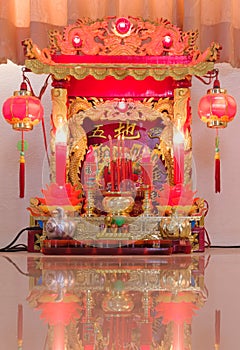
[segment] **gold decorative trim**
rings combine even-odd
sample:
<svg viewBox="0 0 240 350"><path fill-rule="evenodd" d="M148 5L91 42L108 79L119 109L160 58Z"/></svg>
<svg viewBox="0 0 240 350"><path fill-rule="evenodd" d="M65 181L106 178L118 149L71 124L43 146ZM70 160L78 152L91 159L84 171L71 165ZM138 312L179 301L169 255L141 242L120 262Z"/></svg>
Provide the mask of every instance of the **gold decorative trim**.
<svg viewBox="0 0 240 350"><path fill-rule="evenodd" d="M101 64L97 63L91 64L87 63L75 64L61 64L49 65L38 60L34 59L24 61L26 67L36 74L51 74L55 79L60 80L72 76L79 80L83 79L90 75L91 75L98 80L103 80L108 76L112 76L119 81L129 76L131 76L137 80L143 80L147 77L150 76L159 81L163 80L167 77L171 77L176 80L184 79L188 75L202 76L214 69L214 62L200 62L193 66L181 65L169 65L153 64L149 65L143 64L117 64L113 63Z"/></svg>
<svg viewBox="0 0 240 350"><path fill-rule="evenodd" d="M50 143L51 151L50 165L51 171L51 182L55 182L56 173L55 168L56 168L55 155L55 140L56 130L63 127L67 128L67 90L63 88L54 88L51 90L52 106L52 118L53 128L51 131L51 139ZM67 166L68 168L68 163Z"/></svg>
<svg viewBox="0 0 240 350"><path fill-rule="evenodd" d="M192 142L191 133L188 128L184 131L184 125L186 124L187 118L191 118L190 111L188 111L188 101L190 101L190 88L178 88L174 90L174 124L176 128L184 132L184 148L185 153L184 158L184 183L186 184L191 182L192 172ZM188 124L191 125L191 119Z"/></svg>

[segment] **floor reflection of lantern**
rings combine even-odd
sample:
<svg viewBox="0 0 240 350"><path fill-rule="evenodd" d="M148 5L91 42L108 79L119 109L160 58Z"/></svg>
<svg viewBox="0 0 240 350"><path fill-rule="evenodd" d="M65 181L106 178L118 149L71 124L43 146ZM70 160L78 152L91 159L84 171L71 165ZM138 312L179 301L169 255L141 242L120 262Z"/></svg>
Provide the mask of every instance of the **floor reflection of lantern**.
<svg viewBox="0 0 240 350"><path fill-rule="evenodd" d="M220 83L218 79L218 72L216 69L216 80L214 81L213 88L208 90L206 95L202 97L199 103L198 109L198 113L202 121L207 124L208 127L216 129L215 148L215 193L220 192L220 163L219 140L218 129L226 127L230 121L232 121L236 113L236 103L233 97L227 94L227 90L220 88Z"/></svg>

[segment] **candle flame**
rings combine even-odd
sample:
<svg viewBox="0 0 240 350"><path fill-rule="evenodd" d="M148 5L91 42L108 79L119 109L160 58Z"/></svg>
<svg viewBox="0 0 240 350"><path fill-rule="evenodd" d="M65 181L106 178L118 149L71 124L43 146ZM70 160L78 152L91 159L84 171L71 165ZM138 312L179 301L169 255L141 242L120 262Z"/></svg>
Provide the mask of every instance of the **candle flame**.
<svg viewBox="0 0 240 350"><path fill-rule="evenodd" d="M180 131L176 131L175 133L174 131L173 142L175 144L179 144L184 143L184 136L182 132Z"/></svg>
<svg viewBox="0 0 240 350"><path fill-rule="evenodd" d="M67 129L65 125L62 126L56 130L56 143L67 143Z"/></svg>

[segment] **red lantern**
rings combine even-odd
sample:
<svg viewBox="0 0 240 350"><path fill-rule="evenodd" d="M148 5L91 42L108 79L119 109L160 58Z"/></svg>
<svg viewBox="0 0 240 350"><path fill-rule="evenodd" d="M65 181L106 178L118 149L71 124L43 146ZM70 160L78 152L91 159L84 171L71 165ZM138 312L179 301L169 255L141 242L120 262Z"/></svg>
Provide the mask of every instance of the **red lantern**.
<svg viewBox="0 0 240 350"><path fill-rule="evenodd" d="M216 80L214 81L213 88L208 90L206 95L202 97L199 103L198 109L198 113L202 121L207 124L207 127L216 129L215 148L215 193L220 192L220 160L219 143L218 128L225 128L229 122L233 120L236 113L236 104L235 100L232 96L228 95L225 89L220 88L220 83L218 79L218 71L216 71Z"/></svg>
<svg viewBox="0 0 240 350"><path fill-rule="evenodd" d="M37 97L33 96L32 92L27 90L27 84L23 81L20 88L20 91L15 91L13 96L12 96L5 101L2 108L2 112L4 117L9 124L11 124L14 130L21 131L22 135L20 146L20 167L19 176L20 198L24 198L25 168L25 163L24 152L26 148L26 144L24 141L24 131L32 130L34 125L38 124L43 118L43 108L40 101Z"/></svg>

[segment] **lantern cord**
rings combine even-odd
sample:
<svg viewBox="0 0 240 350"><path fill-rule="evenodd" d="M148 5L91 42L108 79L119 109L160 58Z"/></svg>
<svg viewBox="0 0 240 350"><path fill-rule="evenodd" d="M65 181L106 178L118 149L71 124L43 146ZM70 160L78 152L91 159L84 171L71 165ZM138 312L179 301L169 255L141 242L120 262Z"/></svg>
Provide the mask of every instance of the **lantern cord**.
<svg viewBox="0 0 240 350"><path fill-rule="evenodd" d="M44 143L45 152L47 157L48 163L49 167L50 165L50 160L48 152L47 142L46 131L44 119L44 116L42 119L42 128ZM48 81L51 75L49 74L45 81L43 86L42 87L38 98L41 100L42 97L45 92L46 89L48 85Z"/></svg>
<svg viewBox="0 0 240 350"><path fill-rule="evenodd" d="M28 69L24 67L22 68L23 76L23 81L27 83L30 89L32 95L36 97L41 101L41 99L47 88L49 79L51 77L50 73L47 77L40 91L39 96L36 96L32 88L31 83L29 79L25 74L26 71L28 71ZM47 145L46 130L44 121L44 117L43 115L42 122L42 128L44 143L45 152L47 157L48 163L48 165L50 165L50 161L48 151Z"/></svg>
<svg viewBox="0 0 240 350"><path fill-rule="evenodd" d="M216 129L215 146L215 193L220 193L220 186L221 188L220 181L220 157L219 142L218 129Z"/></svg>
<svg viewBox="0 0 240 350"><path fill-rule="evenodd" d="M42 128L44 143L45 152L47 157L48 163L49 167L50 165L50 160L48 152L47 142L46 131L45 125L44 118L42 118Z"/></svg>
<svg viewBox="0 0 240 350"><path fill-rule="evenodd" d="M210 85L215 77L217 79L219 71L218 69L213 69L213 70L208 72L208 73L201 77L199 76L195 76L195 78L196 78L206 85Z"/></svg>
<svg viewBox="0 0 240 350"><path fill-rule="evenodd" d="M21 149L20 154L20 160L19 177L19 196L20 198L24 198L25 190L25 164L24 147L24 132L22 131Z"/></svg>

